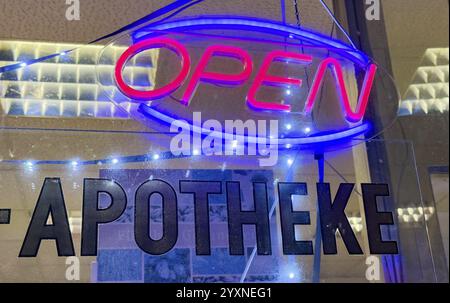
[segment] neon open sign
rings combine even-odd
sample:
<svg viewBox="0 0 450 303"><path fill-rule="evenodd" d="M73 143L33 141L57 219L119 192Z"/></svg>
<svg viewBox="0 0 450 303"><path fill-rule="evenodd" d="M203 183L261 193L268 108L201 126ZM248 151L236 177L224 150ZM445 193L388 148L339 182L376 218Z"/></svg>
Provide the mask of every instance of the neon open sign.
<svg viewBox="0 0 450 303"><path fill-rule="evenodd" d="M160 100L177 93L179 103L189 108L203 98L214 108L210 96L203 96L199 88L215 85L220 88L229 87L229 92L245 89L245 94L238 101L252 111L291 116L295 118L316 116L315 109L322 100L322 92L325 85L331 85L337 99L336 104L342 109L335 114L343 117L343 123L336 127L321 127L319 132L312 134L280 135L277 144L313 144L349 138L362 134L370 129L364 118L377 72L377 66L362 52L343 42L315 32L267 20L235 17L202 17L153 24L130 34L131 44L118 58L112 75L119 90L131 102L139 105L139 112L166 124L173 124L175 111L171 109L173 101L160 103L170 108L162 111L160 106L150 105L149 101ZM171 68L176 72L160 86L151 88L139 87L127 81L125 70L131 60L147 51L156 49L165 50L176 55L177 64L180 68ZM282 62L287 62L298 70L308 70L303 74L273 73L273 68ZM281 97L264 94L268 88L282 89L296 91L294 98L288 101ZM211 68L217 62L224 59L233 61L234 66L240 66L235 70ZM191 41L196 39L206 41L204 49L192 48ZM211 30L221 30L240 34L228 35L204 34ZM260 44L270 45L269 49L258 50L257 58L253 52ZM349 79L355 81L357 90L355 95L349 85ZM242 35L244 31L256 33L255 35ZM241 108L236 110L236 114L246 111ZM231 102L230 98L223 97L224 102ZM260 39L261 35L269 36L269 39ZM357 72L359 77L360 81L355 80ZM193 132L199 129L193 126ZM195 57L200 53L200 58Z"/></svg>
<svg viewBox="0 0 450 303"><path fill-rule="evenodd" d="M189 53L185 46L173 39L157 37L142 41L129 47L120 57L115 68L115 76L116 82L121 92L133 100L146 101L163 98L180 88L186 80L191 69L191 61ZM181 100L187 106L191 101L199 84L203 82L208 83L231 85L240 85L249 79L254 69L254 65L250 54L241 48L222 45L212 45L207 48L194 71ZM166 48L176 53L180 59L181 71L170 83L158 89L141 91L133 88L124 81L123 70L127 62L134 56L144 51L155 48ZM318 97L318 92L324 79L327 68L331 69L336 81L346 118L350 122L360 122L364 116L376 71L376 64L368 64L362 89L356 110L352 109L344 79L342 66L338 60L328 57L321 62L315 76L305 107L305 112L310 113ZM256 94L260 87L265 85L282 86L296 86L301 87L303 80L286 77L275 76L268 73L272 62L279 60L293 60L300 64L309 65L313 60L313 56L279 50L268 53L255 77L254 81L247 95L247 100L249 107L257 109L279 111L291 111L291 105L272 102L264 102L257 100ZM240 61L242 66L242 71L237 74L230 74L206 71L208 64L216 56L224 56L234 58Z"/></svg>

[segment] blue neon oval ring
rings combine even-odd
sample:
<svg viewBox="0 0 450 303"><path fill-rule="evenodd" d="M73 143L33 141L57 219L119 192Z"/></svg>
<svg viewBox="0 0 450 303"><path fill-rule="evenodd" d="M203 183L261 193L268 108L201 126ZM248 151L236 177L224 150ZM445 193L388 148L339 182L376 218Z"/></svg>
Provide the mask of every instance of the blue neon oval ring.
<svg viewBox="0 0 450 303"><path fill-rule="evenodd" d="M158 22L150 25L142 29L135 31L133 35L134 39L141 39L157 30L162 31L168 31L176 29L181 30L206 29L235 29L250 30L268 33L278 33L279 37L281 32L284 36L295 35L301 40L310 42L313 45L326 47L345 54L363 67L369 64L371 61L366 54L348 44L313 31L291 26L271 20L243 17L209 17L200 17L160 23Z"/></svg>
<svg viewBox="0 0 450 303"><path fill-rule="evenodd" d="M179 32L197 29L237 29L262 32L270 34L286 36L293 35L300 40L309 42L314 46L319 46L328 48L333 51L338 52L363 67L367 66L371 61L364 53L350 45L315 32L288 25L270 20L242 17L213 17L209 16L164 22L157 22L136 31L132 34L133 40L139 40L143 39L157 31L169 31L177 29ZM329 133L307 137L277 138L278 145L311 145L320 144L347 139L363 134L370 130L370 126L367 122L354 127L336 132ZM170 124L177 121L168 115L141 103L139 111L144 115L152 118L164 123ZM246 142L252 143L257 142L262 138L254 137L245 137ZM194 132L201 133L210 131L190 125ZM231 134L221 133L221 135L229 136Z"/></svg>

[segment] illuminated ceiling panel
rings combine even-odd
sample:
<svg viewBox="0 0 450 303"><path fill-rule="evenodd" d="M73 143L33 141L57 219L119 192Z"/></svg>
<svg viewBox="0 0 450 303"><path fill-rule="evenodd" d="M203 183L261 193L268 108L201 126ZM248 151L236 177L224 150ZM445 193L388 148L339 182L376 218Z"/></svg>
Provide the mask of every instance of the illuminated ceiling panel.
<svg viewBox="0 0 450 303"><path fill-rule="evenodd" d="M116 87L112 78L114 63L126 47L110 47L108 53L101 56L101 62L97 62L97 58L104 46L99 45L90 45L86 46L70 44L12 41L0 41L0 66L10 65L19 62L24 62L55 53L61 53L66 50L76 48L75 51L55 57L44 62L31 65L12 71L0 74L0 100L3 113L15 116L62 117L128 118L128 114L120 110L111 102L107 95L125 98ZM124 71L126 80L134 87L143 87L147 89L152 89L154 85L158 52L151 49L148 53L151 60L144 60L138 57L131 59ZM106 94L97 82L97 74L101 78Z"/></svg>
<svg viewBox="0 0 450 303"><path fill-rule="evenodd" d="M423 58L420 66L416 71L413 78L412 83L407 90L400 105L399 115L409 115L443 113L449 111L449 48L435 48L431 49L427 49Z"/></svg>

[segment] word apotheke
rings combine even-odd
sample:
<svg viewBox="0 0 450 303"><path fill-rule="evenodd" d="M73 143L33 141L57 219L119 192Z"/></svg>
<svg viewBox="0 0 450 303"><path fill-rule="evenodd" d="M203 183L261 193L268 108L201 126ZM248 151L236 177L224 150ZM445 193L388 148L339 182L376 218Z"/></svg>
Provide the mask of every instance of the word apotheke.
<svg viewBox="0 0 450 303"><path fill-rule="evenodd" d="M177 186L156 179L144 182L135 190L134 203L134 233L136 244L145 252L152 255L161 255L173 250L178 238L178 214L177 200L180 195L192 195L195 211L195 234L196 254L201 255L211 255L209 211L209 199L211 195L225 195L227 206L229 242L229 255L244 255L243 225L255 225L257 251L258 255L272 255L271 233L276 231L270 229L268 191L266 182L253 182L253 210L249 211L242 210L240 182L200 181L180 180ZM55 240L59 256L74 256L75 252L72 240L60 178L47 178L44 182L19 255L21 257L36 257L42 240ZM81 256L96 256L97 250L98 228L100 224L108 224L120 218L128 204L126 193L120 184L114 180L98 179L84 179L81 242ZM345 214L345 210L353 191L355 184L341 183L334 199L331 194L329 183L317 183L316 187L324 254L330 255L337 254L336 234L338 230L349 254L355 255L364 254ZM287 255L310 255L314 254L312 241L296 239L294 226L311 225L310 212L293 210L292 197L296 195L307 196L309 190L306 183L294 182L279 182L277 186L283 253ZM361 184L368 242L371 254L398 254L397 242L383 239L380 229L382 225L394 225L392 212L381 212L377 206L377 199L390 196L387 184ZM154 195L159 195L162 203L162 237L154 240L151 236L150 211L150 198ZM107 207L101 207L99 199L101 193L109 196L110 202ZM52 219L52 224L48 224L49 215Z"/></svg>

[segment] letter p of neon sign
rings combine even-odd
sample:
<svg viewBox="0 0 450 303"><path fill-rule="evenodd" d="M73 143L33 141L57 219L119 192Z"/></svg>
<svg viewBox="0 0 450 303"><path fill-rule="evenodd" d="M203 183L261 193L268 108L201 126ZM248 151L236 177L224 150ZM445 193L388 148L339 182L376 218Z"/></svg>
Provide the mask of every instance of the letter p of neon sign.
<svg viewBox="0 0 450 303"><path fill-rule="evenodd" d="M190 70L191 63L189 54L186 48L180 43L172 39L164 38L153 38L155 39L144 40L129 47L119 58L116 64L115 71L116 84L123 94L135 100L144 101L155 100L171 94L181 86L188 75ZM123 70L127 62L134 56L143 51L157 48L166 48L177 54L181 61L181 70L177 77L171 82L163 87L153 90L143 91L135 89L128 85L123 78Z"/></svg>

